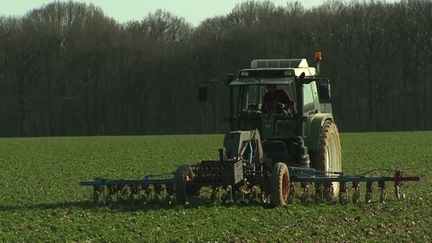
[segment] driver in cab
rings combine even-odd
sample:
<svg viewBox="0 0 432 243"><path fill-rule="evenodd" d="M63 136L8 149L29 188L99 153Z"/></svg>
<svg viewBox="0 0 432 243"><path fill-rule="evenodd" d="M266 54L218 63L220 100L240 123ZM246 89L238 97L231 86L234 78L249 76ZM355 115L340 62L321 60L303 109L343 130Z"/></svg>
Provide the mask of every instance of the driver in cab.
<svg viewBox="0 0 432 243"><path fill-rule="evenodd" d="M270 84L266 86L266 91L268 91L264 94L263 101L263 106L262 108L264 112L269 113L277 112L284 113L289 115L293 115L294 111L294 104L292 100L290 98L287 92L283 89L278 89L276 85L274 84Z"/></svg>

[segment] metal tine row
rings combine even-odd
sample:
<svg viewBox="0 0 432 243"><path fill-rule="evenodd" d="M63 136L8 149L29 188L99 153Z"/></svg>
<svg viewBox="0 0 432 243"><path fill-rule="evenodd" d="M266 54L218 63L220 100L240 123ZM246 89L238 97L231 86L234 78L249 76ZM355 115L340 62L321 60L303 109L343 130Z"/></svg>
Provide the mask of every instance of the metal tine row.
<svg viewBox="0 0 432 243"><path fill-rule="evenodd" d="M266 195L261 188L253 187L249 190L243 190L241 187L238 191L234 191L230 185L223 188L217 187L212 187L212 192L210 198L213 203L220 201L224 203L248 202L252 201L256 202L269 203L269 195ZM302 203L306 203L312 198L317 202L321 202L326 201L331 202L335 202L335 195L333 185L331 182L321 183L315 183L315 194L311 195L310 190L310 186L312 183L303 182L300 183L301 191L300 199ZM348 182L341 182L339 189L339 196L338 200L342 205L350 202L348 191ZM351 200L354 203L358 203L361 195L360 191L360 182L355 181L351 183L354 190ZM373 198L373 182L366 182L365 203L371 203ZM381 192L380 199L380 203L385 203L387 197L385 181L378 181L378 186ZM292 203L296 195L296 188L293 182L290 182L288 198L288 203ZM395 184L395 188L397 199L402 198L400 191L400 184Z"/></svg>
<svg viewBox="0 0 432 243"><path fill-rule="evenodd" d="M106 205L110 205L114 199L119 202L128 202L132 203L138 201L144 204L148 202L155 201L155 202L166 201L170 204L173 202L174 196L174 190L173 186L167 185L169 186L157 184L153 185L142 185L136 184L134 185L101 185L93 186L93 191L92 198L94 203L98 203L99 201L103 201Z"/></svg>
<svg viewBox="0 0 432 243"><path fill-rule="evenodd" d="M99 185L93 186L92 200L96 203L102 200L105 204L110 205L114 200L125 202L134 202L139 201L145 204L149 202L160 202L164 201L170 204L174 201L174 185L163 185L161 184L147 185L134 184L136 185ZM223 187L212 187L210 199L213 203L219 202L226 203L236 203L261 202L265 204L270 202L269 197L262 188L255 186L250 188L242 187L237 190L233 190L231 186ZM335 202L334 194L334 188L332 182L319 183L315 183L315 193L311 196L310 189L310 183L306 182L300 182L301 192L300 199L302 203L306 203L312 198L318 202L326 201L331 202ZM348 183L352 183L353 193L351 199L352 203L358 203L361 195L360 190L360 181L354 181L352 182L340 182L339 189L339 196L338 200L342 205L350 202L348 191ZM366 182L365 203L371 203L373 198L373 181ZM387 197L385 181L378 181L378 186L381 192L380 199L380 203L385 203ZM396 180L394 184L395 194L397 199L401 199L406 196L401 192L402 181ZM288 202L293 202L296 192L294 183L290 182Z"/></svg>
<svg viewBox="0 0 432 243"><path fill-rule="evenodd" d="M334 202L334 188L332 182L328 182L324 183L315 183L315 188L314 201L325 201ZM341 204L345 204L350 202L348 191L348 182L340 182L339 189L339 196L338 200ZM309 190L309 183L305 182L301 182L300 186L302 189L302 193L300 197L301 202L304 203L308 201L311 197ZM361 195L360 191L360 182L354 180L352 183L353 192L351 200L354 203L358 203ZM373 198L373 181L366 182L365 201L367 203L371 203ZM380 202L385 203L387 199L387 193L385 181L378 181L378 186L380 189ZM396 180L394 184L395 194L397 200L401 199L406 196L401 192L402 181L398 181ZM291 181L290 187L289 200L287 201L292 202L295 197L295 186Z"/></svg>

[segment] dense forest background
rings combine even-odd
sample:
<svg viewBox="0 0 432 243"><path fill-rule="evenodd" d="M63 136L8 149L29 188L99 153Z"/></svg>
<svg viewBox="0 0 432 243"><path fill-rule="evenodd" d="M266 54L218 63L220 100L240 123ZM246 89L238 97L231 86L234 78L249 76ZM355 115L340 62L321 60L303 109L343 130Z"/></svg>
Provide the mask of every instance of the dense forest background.
<svg viewBox="0 0 432 243"><path fill-rule="evenodd" d="M312 9L306 9L299 3L288 3L283 7L277 7L270 2L246 2L238 5L227 15L207 19L195 28L183 19L163 11L152 13L141 20L121 24L106 15L96 6L73 2L55 2L30 11L24 17L0 17L0 136L45 136L70 135L138 134L222 132L226 127L223 120L229 110L227 89L221 85L213 85L209 103L199 103L197 97L197 87L200 82L224 77L225 73L236 73L237 69L249 67L251 59L259 58L311 57L314 51L322 50L324 59L321 65L321 74L332 79L333 107L339 128L343 131L423 130L432 128L432 19L432 1L412 1L398 3L385 3L377 1L344 3L333 1Z"/></svg>

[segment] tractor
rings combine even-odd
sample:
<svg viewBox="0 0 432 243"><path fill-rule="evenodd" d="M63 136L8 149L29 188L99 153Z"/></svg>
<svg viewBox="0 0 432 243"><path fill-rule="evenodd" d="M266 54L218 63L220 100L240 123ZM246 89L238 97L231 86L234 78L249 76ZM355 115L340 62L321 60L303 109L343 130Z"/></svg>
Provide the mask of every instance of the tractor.
<svg viewBox="0 0 432 243"><path fill-rule="evenodd" d="M318 201L334 201L338 199L342 204L349 201L347 190L350 182L354 190L352 201L357 202L360 196L360 182L366 182L365 202L372 202L372 186L376 182L381 190L380 201L386 201L386 181L394 182L395 194L398 199L403 197L400 188L404 181L417 181L420 177L407 177L400 171L396 171L393 177L379 176L351 176L342 172L341 149L338 129L332 112L330 83L329 79L319 77L319 64L321 60L321 52L316 52L314 56L316 61L316 67L310 67L306 59L262 59L252 60L250 68L240 70L237 75L228 75L225 80L230 92L230 117L226 119L230 126L230 132L225 134L218 160L204 160L194 165L181 165L172 174L147 176L139 180L122 180L98 179L91 181L82 181L81 185L93 187L93 200L98 201L103 194L106 203L110 203L113 196L135 199L166 198L169 202L173 201L183 205L189 203L199 196L204 187L210 188L210 199L215 202L220 201L224 203L257 201L276 207L285 205L293 200L298 188L293 182L299 182L301 190L300 197L302 203L311 199ZM208 102L208 85L201 85L198 90L199 102Z"/></svg>

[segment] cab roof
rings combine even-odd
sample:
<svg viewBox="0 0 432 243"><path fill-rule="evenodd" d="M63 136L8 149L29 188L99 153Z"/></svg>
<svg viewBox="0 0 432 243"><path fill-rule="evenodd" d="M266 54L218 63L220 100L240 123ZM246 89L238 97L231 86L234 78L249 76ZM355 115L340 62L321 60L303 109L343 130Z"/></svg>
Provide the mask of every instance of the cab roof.
<svg viewBox="0 0 432 243"><path fill-rule="evenodd" d="M290 69L294 71L295 76L300 76L300 74L304 72L306 77L311 76L315 76L316 74L316 69L313 67L309 67L309 65L306 59L304 58L297 58L293 59L258 59L252 60L251 64L251 68L254 69L282 69L280 68Z"/></svg>
<svg viewBox="0 0 432 243"><path fill-rule="evenodd" d="M306 77L316 76L316 69L313 67L309 67L307 60L304 58L299 58L297 59L256 59L251 62L251 68L243 69L239 71L237 79L231 82L230 85L239 85L262 84L288 84L292 82L294 78L299 76L304 72Z"/></svg>

